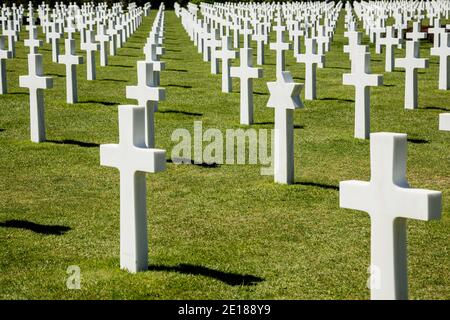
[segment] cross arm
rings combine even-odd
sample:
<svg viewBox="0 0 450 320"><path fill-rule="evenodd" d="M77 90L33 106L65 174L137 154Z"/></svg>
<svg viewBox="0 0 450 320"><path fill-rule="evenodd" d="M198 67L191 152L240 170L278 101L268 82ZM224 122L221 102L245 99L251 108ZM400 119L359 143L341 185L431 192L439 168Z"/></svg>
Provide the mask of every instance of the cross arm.
<svg viewBox="0 0 450 320"><path fill-rule="evenodd" d="M37 89L48 89L53 88L53 81L52 77L39 77L41 76L33 77L32 77L28 75L26 76L20 76L19 79L19 85L20 87L29 88L35 87Z"/></svg>
<svg viewBox="0 0 450 320"><path fill-rule="evenodd" d="M119 163L118 159L119 151L119 145L117 144L103 144L101 145L100 146L100 165L103 166L118 168L119 170Z"/></svg>
<svg viewBox="0 0 450 320"><path fill-rule="evenodd" d="M400 192L398 191L399 199L392 204L398 207L394 209L397 212L399 217L408 218L427 221L440 218L442 205L442 193L438 191L427 190L423 189L405 189L400 187L396 187Z"/></svg>
<svg viewBox="0 0 450 320"><path fill-rule="evenodd" d="M144 148L134 147L133 160L136 171L146 172L150 173L154 173L164 171L166 168L166 151L161 149L150 149Z"/></svg>
<svg viewBox="0 0 450 320"><path fill-rule="evenodd" d="M341 208L352 209L362 211L369 213L370 207L369 195L370 193L370 184L369 182L353 180L339 182L339 205Z"/></svg>

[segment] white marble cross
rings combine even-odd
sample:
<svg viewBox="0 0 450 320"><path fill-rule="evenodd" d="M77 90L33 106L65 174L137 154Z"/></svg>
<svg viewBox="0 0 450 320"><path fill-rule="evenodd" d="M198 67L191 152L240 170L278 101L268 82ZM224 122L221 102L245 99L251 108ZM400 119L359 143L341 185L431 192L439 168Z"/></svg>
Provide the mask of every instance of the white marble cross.
<svg viewBox="0 0 450 320"><path fill-rule="evenodd" d="M395 59L395 67L401 68L405 68L405 92L404 107L407 109L414 109L418 108L418 81L417 70L420 68L428 68L429 60L424 58L420 58L419 51L419 42L413 41L406 41L406 54L405 58L399 58Z"/></svg>
<svg viewBox="0 0 450 320"><path fill-rule="evenodd" d="M73 35L76 31L75 20L74 22L75 18L72 16L68 16L66 20L67 22L67 26L64 31L68 34L68 39L74 39L73 36ZM82 41L81 42L82 44Z"/></svg>
<svg viewBox="0 0 450 320"><path fill-rule="evenodd" d="M257 64L259 65L263 65L265 61L264 52L264 46L265 44L268 40L268 35L264 33L264 25L262 24L258 24L257 30L257 34L253 35L252 39L257 42Z"/></svg>
<svg viewBox="0 0 450 320"><path fill-rule="evenodd" d="M325 59L324 55L317 54L317 46L316 39L312 38L305 38L305 45L306 49L304 54L298 54L296 57L298 63L305 63L305 100L312 100L316 99L316 70L318 64L324 64Z"/></svg>
<svg viewBox="0 0 450 320"><path fill-rule="evenodd" d="M439 47L440 43L440 35L443 33L445 33L445 28L441 27L440 24L440 20L439 18L435 18L434 20L433 27L429 27L428 29L428 33L431 34L433 34L433 47L435 48Z"/></svg>
<svg viewBox="0 0 450 320"><path fill-rule="evenodd" d="M8 41L8 51L10 51L12 55L12 59L16 57L16 50L15 48L16 40L18 33L15 29L12 20L8 20L7 24L8 26L8 28L3 30L3 35L5 35L7 37Z"/></svg>
<svg viewBox="0 0 450 320"><path fill-rule="evenodd" d="M356 53L358 53L358 47L360 51L362 35L361 32L355 31L348 31L344 33L344 36L348 38L349 43L348 44L343 46L343 50L344 52L349 54L349 59L352 60L352 55ZM366 52L369 52L367 46L364 45L364 48L366 48Z"/></svg>
<svg viewBox="0 0 450 320"><path fill-rule="evenodd" d="M435 47L431 48L431 55L435 56L439 56L440 61L439 64L439 90L450 90L450 33L439 33L440 41L439 47Z"/></svg>
<svg viewBox="0 0 450 320"><path fill-rule="evenodd" d="M148 148L154 148L155 145L154 141L154 119L155 103L156 103L165 99L165 89L156 86L154 82L154 76L153 63L149 63L145 61L138 61L137 64L138 84L135 86L126 86L126 97L129 99L134 99L138 100L138 105L145 108L145 143Z"/></svg>
<svg viewBox="0 0 450 320"><path fill-rule="evenodd" d="M66 87L67 103L72 104L78 102L77 85L77 73L76 66L83 63L83 57L74 55L76 54L75 45L75 39L65 39L65 54L58 57L59 63L66 65Z"/></svg>
<svg viewBox="0 0 450 320"><path fill-rule="evenodd" d="M111 21L110 20L108 24L108 28L106 31L108 35L109 35L111 40L110 43L110 50L109 54L112 56L115 56L117 52L118 44L118 32L114 26L114 23Z"/></svg>
<svg viewBox="0 0 450 320"><path fill-rule="evenodd" d="M158 56L157 53L157 44L151 41L146 43L144 47L145 61L153 64L153 82L155 86L159 86L160 82L160 72L165 69L165 63L164 61L160 61ZM154 101L155 111L158 111L158 103Z"/></svg>
<svg viewBox="0 0 450 320"><path fill-rule="evenodd" d="M240 78L240 124L244 125L248 125L253 124L253 78L263 78L263 69L253 67L252 58L252 49L244 46L244 48L240 49L240 67L231 67L230 72L231 77L236 77Z"/></svg>
<svg viewBox="0 0 450 320"><path fill-rule="evenodd" d="M6 94L7 92L7 75L6 64L6 60L12 58L12 52L6 49L5 42L5 36L0 36L0 94Z"/></svg>
<svg viewBox="0 0 450 320"><path fill-rule="evenodd" d="M125 35L123 34L125 33L123 25L120 22L120 18L117 18L115 26L115 28L118 34L117 35L117 48L121 48L124 42Z"/></svg>
<svg viewBox="0 0 450 320"><path fill-rule="evenodd" d="M38 30L36 26L29 26L29 39L24 40L24 45L30 48L30 53L33 54L37 54L38 52L38 48L42 46L43 45L43 41L38 39Z"/></svg>
<svg viewBox="0 0 450 320"><path fill-rule="evenodd" d="M207 41L208 43L208 47L210 51L211 57L211 74L218 74L219 72L219 60L216 54L217 50L217 48L221 46L221 40L219 40L219 30L217 28L211 36Z"/></svg>
<svg viewBox="0 0 450 320"><path fill-rule="evenodd" d="M96 63L95 52L99 50L100 50L100 44L95 42L95 36L94 31L90 30L86 30L86 38L84 43L81 43L81 50L87 51L86 52L87 80L95 80L96 78Z"/></svg>
<svg viewBox="0 0 450 320"><path fill-rule="evenodd" d="M324 26L319 26L318 29L318 34L316 38L317 42L318 50L318 54L321 55L325 54L326 52L330 50L330 42L331 44L330 38L326 35L325 28ZM325 67L321 64L319 64L319 67L321 68Z"/></svg>
<svg viewBox="0 0 450 320"><path fill-rule="evenodd" d="M384 45L386 47L385 54L385 71L388 72L392 72L394 68L394 54L395 46L397 46L401 43L400 39L395 37L394 34L394 30L392 26L388 26L386 29L386 35L384 38L380 38L379 43L380 41L380 45Z"/></svg>
<svg viewBox="0 0 450 320"><path fill-rule="evenodd" d="M242 27L241 33L243 36L243 48L250 48L250 42L252 34L251 24L249 20L245 20L243 24L243 29Z"/></svg>
<svg viewBox="0 0 450 320"><path fill-rule="evenodd" d="M294 83L291 75L289 71L284 71L276 82L267 82L270 95L267 106L274 109L275 117L274 125L275 129L274 134L274 182L285 184L290 184L294 183L294 132L293 115L294 109L302 108L303 104L300 98L300 92L302 88L301 84Z"/></svg>
<svg viewBox="0 0 450 320"><path fill-rule="evenodd" d="M301 53L301 42L300 39L302 38L300 37L305 35L305 31L301 29L301 23L300 21L296 21L294 24L293 30L290 33L293 38L293 51L294 57L295 57Z"/></svg>
<svg viewBox="0 0 450 320"><path fill-rule="evenodd" d="M362 45L360 46L354 47L352 54L351 67L351 74L343 74L343 85L351 85L355 87L355 129L354 134L355 138L368 139L370 132L370 86L379 86L383 84L383 75L371 74L370 67L370 53L367 52L366 46Z"/></svg>
<svg viewBox="0 0 450 320"><path fill-rule="evenodd" d="M427 33L425 32L421 32L421 23L417 21L416 21L414 22L413 23L413 30L410 32L406 33L406 38L410 40L417 41L424 39L427 37Z"/></svg>
<svg viewBox="0 0 450 320"><path fill-rule="evenodd" d="M239 32L241 27L237 20L234 20L230 28L233 30L233 44L234 48L239 48L239 42L240 36Z"/></svg>
<svg viewBox="0 0 450 320"><path fill-rule="evenodd" d="M222 45L221 50L216 51L216 57L222 60L222 92L229 93L232 89L232 82L230 74L230 59L236 59L238 55L238 52L232 50L231 43L231 37L227 36L222 38Z"/></svg>
<svg viewBox="0 0 450 320"><path fill-rule="evenodd" d="M379 21L371 28L371 32L373 32L375 37L375 53L380 54L381 54L381 45L382 33L383 35L386 31L386 29L382 26L380 22Z"/></svg>
<svg viewBox="0 0 450 320"><path fill-rule="evenodd" d="M52 60L54 63L58 63L60 48L59 40L61 37L61 33L59 30L59 24L55 22L54 21L51 25L51 31L49 34L49 39L51 40L52 46Z"/></svg>
<svg viewBox="0 0 450 320"><path fill-rule="evenodd" d="M407 219L431 220L440 218L441 210L441 192L410 188L406 178L407 142L407 134L385 133L373 133L370 138L371 182L359 181L346 181L340 182L340 207L368 212L371 219L371 299L378 300L408 299L407 269Z"/></svg>
<svg viewBox="0 0 450 320"><path fill-rule="evenodd" d="M291 49L291 43L284 42L286 26L282 25L282 20L278 19L277 25L273 27L273 30L276 31L276 42L270 44L270 49L276 51L276 74L277 78L282 76L282 74L285 69L285 51Z"/></svg>
<svg viewBox="0 0 450 320"><path fill-rule="evenodd" d="M146 178L145 173L154 173L164 171L166 167L165 150L147 148L145 144L145 111L144 107L124 105L119 107L119 144L108 144L100 146L100 165L117 168L120 172L120 267L132 273L148 270L148 248L146 194Z"/></svg>
<svg viewBox="0 0 450 320"><path fill-rule="evenodd" d="M29 88L30 114L30 125L31 141L38 143L46 140L45 131L44 100L44 89L48 89L53 87L53 78L43 76L43 56L40 54L28 54L28 75L19 77L19 81L20 87Z"/></svg>
<svg viewBox="0 0 450 320"><path fill-rule="evenodd" d="M104 66L108 65L108 55L107 44L110 40L110 36L106 33L105 28L103 24L99 24L98 27L97 34L95 38L100 44L100 66Z"/></svg>

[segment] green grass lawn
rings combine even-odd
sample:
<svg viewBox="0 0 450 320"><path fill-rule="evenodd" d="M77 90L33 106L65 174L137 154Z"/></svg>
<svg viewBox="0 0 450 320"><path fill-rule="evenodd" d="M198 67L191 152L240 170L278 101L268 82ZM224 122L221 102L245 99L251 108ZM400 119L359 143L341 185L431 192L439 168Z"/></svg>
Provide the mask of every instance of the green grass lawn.
<svg viewBox="0 0 450 320"><path fill-rule="evenodd" d="M51 63L51 46L46 43L40 51L44 56L44 72L54 78L54 88L45 91L47 143L30 143L28 91L18 87L18 76L27 74L27 48L22 45L28 31L22 31L16 59L7 61L9 93L0 97L0 299L364 299L370 298L366 286L370 253L370 222L368 213L339 209L339 181L353 179L370 180L369 141L354 140L354 88L342 85L342 74L350 71L350 61L341 48L347 42L343 36L343 13L330 51L326 56L326 68L318 70L318 100L305 102L305 108L295 112L295 185L276 185L271 176L260 176L260 165L220 165L213 167L168 164L166 172L148 175L149 272L130 274L119 269L119 175L117 170L100 166L98 144L118 142L117 105L135 103L125 98L125 86L136 84L136 61L144 59L142 49L157 10L152 10L152 14L105 68L97 65L97 81L86 81L85 65L78 67L79 104L65 104L65 66ZM450 299L450 215L450 133L438 131L438 114L450 110L450 91L438 91L438 58L430 57L430 68L419 72L419 110L403 110L404 78L402 70L384 74L384 86L372 89L371 110L371 132L388 131L408 134L408 178L411 186L443 191L443 215L440 221L426 222L410 221L408 229L410 299ZM168 159L176 142L171 141L171 133L178 128L188 128L192 133L194 121L202 121L204 130L210 128L227 129L246 128L239 125L239 80L233 80L233 94L221 93L221 75L210 75L210 63L204 62L173 12L169 10L166 14L165 60L167 69L161 75L161 86L166 88L167 100L161 103L156 118L156 146L166 150ZM267 48L263 79L254 82L255 128L273 128L273 109L265 107L269 96L266 82L275 80L275 54ZM67 267L78 264L82 275L81 290L66 289ZM298 82L303 83L305 69L287 52L287 68ZM384 73L384 54L376 55L371 44L373 73ZM422 56L429 57L430 43L423 42ZM396 56L403 56L405 50L396 50Z"/></svg>

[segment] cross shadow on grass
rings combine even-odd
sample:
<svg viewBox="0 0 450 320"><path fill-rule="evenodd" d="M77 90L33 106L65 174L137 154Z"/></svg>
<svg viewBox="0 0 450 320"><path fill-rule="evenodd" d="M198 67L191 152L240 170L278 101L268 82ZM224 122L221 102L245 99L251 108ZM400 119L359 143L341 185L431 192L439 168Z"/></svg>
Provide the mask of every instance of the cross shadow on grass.
<svg viewBox="0 0 450 320"><path fill-rule="evenodd" d="M116 56L127 57L140 57L140 55L128 54L116 54Z"/></svg>
<svg viewBox="0 0 450 320"><path fill-rule="evenodd" d="M167 68L169 69L165 69L165 71L180 72L186 73L189 71L185 69L173 69ZM176 59L171 59L174 60Z"/></svg>
<svg viewBox="0 0 450 320"><path fill-rule="evenodd" d="M165 55L164 60L176 60L180 61L184 59L179 58L169 57L167 57Z"/></svg>
<svg viewBox="0 0 450 320"><path fill-rule="evenodd" d="M180 88L189 89L193 87L189 85L184 85L172 84L168 84L165 86L170 87L176 87Z"/></svg>
<svg viewBox="0 0 450 320"><path fill-rule="evenodd" d="M425 139L408 138L407 137L407 141L410 143L417 144L426 144L430 143L430 141Z"/></svg>
<svg viewBox="0 0 450 320"><path fill-rule="evenodd" d="M64 75L52 73L48 73L45 75L50 76L62 78L65 78L66 76Z"/></svg>
<svg viewBox="0 0 450 320"><path fill-rule="evenodd" d="M349 102L355 102L355 100L351 99L344 99L331 97L327 97L325 98L321 98L317 100L326 101L332 101Z"/></svg>
<svg viewBox="0 0 450 320"><path fill-rule="evenodd" d="M215 279L220 281L228 285L233 286L253 286L265 280L263 278L252 275L244 274L240 274L229 272L225 272L217 270L202 266L189 264L179 264L174 266L156 265L149 265L148 268L149 271L155 271L174 272L183 274L188 275L203 276Z"/></svg>
<svg viewBox="0 0 450 320"><path fill-rule="evenodd" d="M117 64L109 64L109 66L113 67L128 68L134 68L134 66L123 65Z"/></svg>
<svg viewBox="0 0 450 320"><path fill-rule="evenodd" d="M299 181L294 183L296 185L309 186L313 187L317 187L328 190L333 190L338 191L339 189L339 187L338 186L325 184L312 182Z"/></svg>
<svg viewBox="0 0 450 320"><path fill-rule="evenodd" d="M75 140L67 139L63 139L65 140L47 140L46 142L50 143L68 145L75 145L80 147L89 148L98 148L100 145L96 143L86 142L79 141Z"/></svg>
<svg viewBox="0 0 450 320"><path fill-rule="evenodd" d="M0 128L0 132L4 132L5 130L6 129Z"/></svg>
<svg viewBox="0 0 450 320"><path fill-rule="evenodd" d="M426 110L433 110L446 111L450 111L450 109L448 108L441 107L431 106L432 107L427 107L421 108L419 109Z"/></svg>
<svg viewBox="0 0 450 320"><path fill-rule="evenodd" d="M162 110L157 112L162 113L168 113L181 114L189 116L203 116L203 114L201 113L189 112L185 111L175 110L167 109L169 110Z"/></svg>
<svg viewBox="0 0 450 320"><path fill-rule="evenodd" d="M97 79L97 81L114 82L120 82L124 83L128 82L127 80L115 79L106 78L104 79Z"/></svg>
<svg viewBox="0 0 450 320"><path fill-rule="evenodd" d="M329 69L334 69L345 70L349 70L352 68L347 67L333 66L327 66L324 68Z"/></svg>
<svg viewBox="0 0 450 320"><path fill-rule="evenodd" d="M272 121L267 121L265 122L256 122L252 124L254 125L274 125L274 122ZM300 125L294 124L294 129L304 129L304 125Z"/></svg>
<svg viewBox="0 0 450 320"><path fill-rule="evenodd" d="M24 220L7 220L9 221L0 222L0 227L9 228L23 229L32 231L36 233L47 235L63 235L68 231L72 229L68 226L54 225L49 225L39 224L32 222Z"/></svg>
<svg viewBox="0 0 450 320"><path fill-rule="evenodd" d="M116 106L120 104L120 103L108 101L104 102L102 101L89 100L85 101L77 102L79 104L100 104L106 106Z"/></svg>
<svg viewBox="0 0 450 320"><path fill-rule="evenodd" d="M7 94L12 95L27 95L30 93L26 92L7 92Z"/></svg>
<svg viewBox="0 0 450 320"><path fill-rule="evenodd" d="M168 158L167 163L171 163L179 165L191 165L198 166L204 168L215 168L219 167L219 164L215 163L195 163L195 161L190 159L184 158L172 158L174 159L169 159Z"/></svg>

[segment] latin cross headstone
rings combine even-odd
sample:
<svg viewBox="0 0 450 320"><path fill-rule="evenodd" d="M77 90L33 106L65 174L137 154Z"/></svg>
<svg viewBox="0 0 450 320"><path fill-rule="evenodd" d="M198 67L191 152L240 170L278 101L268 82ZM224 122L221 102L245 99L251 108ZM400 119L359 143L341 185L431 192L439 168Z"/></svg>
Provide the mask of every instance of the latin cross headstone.
<svg viewBox="0 0 450 320"><path fill-rule="evenodd" d="M119 106L119 144L100 145L100 165L119 169L120 175L120 267L133 273L140 271L148 270L148 248L146 194L146 173L154 173L164 171L166 166L165 150L147 148L145 144L145 107L133 106Z"/></svg>
<svg viewBox="0 0 450 320"><path fill-rule="evenodd" d="M230 93L232 89L232 82L230 74L230 60L237 58L238 54L236 51L231 50L231 37L227 36L222 38L222 43L221 50L216 51L216 57L222 60L222 92Z"/></svg>
<svg viewBox="0 0 450 320"><path fill-rule="evenodd" d="M155 86L159 86L160 82L160 72L165 69L165 63L164 61L160 61L158 56L157 53L157 45L152 42L146 42L148 43L144 46L145 60L147 62L152 63L153 67L153 82ZM158 102L154 102L155 110L156 111L158 111Z"/></svg>
<svg viewBox="0 0 450 320"><path fill-rule="evenodd" d="M450 90L450 33L439 33L440 39L439 47L435 47L431 48L431 55L435 56L439 56L440 61L439 62L439 90Z"/></svg>
<svg viewBox="0 0 450 320"><path fill-rule="evenodd" d="M386 29L386 35L385 37L380 39L380 45L384 45L386 50L385 51L385 71L388 72L392 72L394 68L394 54L395 46L398 46L401 42L401 40L395 37L394 34L394 30L392 26L388 26Z"/></svg>
<svg viewBox="0 0 450 320"><path fill-rule="evenodd" d="M442 28L440 25L440 20L439 18L435 18L434 21L433 26L428 28L428 32L429 34L433 34L433 48L438 48L440 44L440 35L443 33L445 33L445 28Z"/></svg>
<svg viewBox="0 0 450 320"><path fill-rule="evenodd" d="M138 105L145 108L145 143L148 148L154 148L155 145L154 140L154 119L155 103L165 99L165 89L156 86L154 82L154 76L153 63L149 63L145 61L137 61L138 84L135 86L126 86L126 97L129 99L134 99L138 100Z"/></svg>
<svg viewBox="0 0 450 320"><path fill-rule="evenodd" d="M12 58L12 52L6 49L5 42L5 36L0 36L0 94L6 94L7 92L7 75L6 64L6 60Z"/></svg>
<svg viewBox="0 0 450 320"><path fill-rule="evenodd" d="M355 138L368 139L370 132L370 86L379 86L383 84L383 75L371 74L370 67L370 53L367 52L366 46L354 47L355 52L352 53L351 68L351 74L343 74L343 85L351 85L355 87L355 130L354 134Z"/></svg>
<svg viewBox="0 0 450 320"><path fill-rule="evenodd" d="M90 30L86 30L86 38L84 43L81 43L81 50L87 51L86 52L87 80L95 80L96 78L96 63L95 52L99 50L100 50L100 44L95 42L95 36L94 31Z"/></svg>
<svg viewBox="0 0 450 320"><path fill-rule="evenodd" d="M51 25L51 31L49 34L49 39L51 40L52 46L52 60L54 63L58 63L60 48L59 40L61 37L61 33L59 30L59 26L60 25L55 22L54 21Z"/></svg>
<svg viewBox="0 0 450 320"><path fill-rule="evenodd" d="M412 32L410 32L406 33L406 38L418 43L415 46L416 54L419 55L420 53L420 41L421 39L425 39L427 37L427 33L425 32L421 32L421 23L417 21L413 22L413 28Z"/></svg>
<svg viewBox="0 0 450 320"><path fill-rule="evenodd" d="M277 25L273 27L273 30L276 31L276 42L270 44L270 49L276 51L276 73L277 77L282 76L282 73L285 69L285 51L291 49L291 43L284 42L286 26L282 25L281 19L278 19Z"/></svg>
<svg viewBox="0 0 450 320"><path fill-rule="evenodd" d="M108 26L107 33L110 37L111 41L110 42L110 50L109 54L112 56L115 56L117 52L117 48L118 46L117 42L118 36L118 32L114 26L114 23L111 21L109 21Z"/></svg>
<svg viewBox="0 0 450 320"><path fill-rule="evenodd" d="M294 57L295 57L301 53L301 40L300 42L301 36L304 36L305 34L304 30L301 29L301 22L298 21L294 23L294 27L292 31L291 30L291 34L293 38L293 51Z"/></svg>
<svg viewBox="0 0 450 320"><path fill-rule="evenodd" d="M66 87L67 103L72 104L78 102L77 83L77 73L76 66L83 63L83 57L75 55L76 54L75 45L75 39L65 39L65 54L58 57L59 63L66 65Z"/></svg>
<svg viewBox="0 0 450 320"><path fill-rule="evenodd" d="M264 32L264 25L262 24L258 24L257 30L258 30L256 34L252 36L252 39L257 42L257 64L259 65L263 65L265 61L264 52L264 46L267 41L268 36Z"/></svg>
<svg viewBox="0 0 450 320"><path fill-rule="evenodd" d="M45 129L44 102L44 89L48 89L53 87L53 78L43 76L43 56L40 54L28 54L28 75L19 77L20 87L29 88L30 114L30 125L31 141L39 143L46 140Z"/></svg>
<svg viewBox="0 0 450 320"><path fill-rule="evenodd" d="M208 46L210 50L211 58L211 73L214 74L218 74L219 70L219 60L216 54L217 50L217 49L221 44L221 40L219 40L219 31L217 28L214 33L208 40Z"/></svg>
<svg viewBox="0 0 450 320"><path fill-rule="evenodd" d="M8 41L8 51L10 51L12 55L12 59L16 57L16 48L15 50L16 38L18 33L15 29L12 20L8 20L7 24L8 28L3 30L3 35L5 35L7 37Z"/></svg>
<svg viewBox="0 0 450 320"><path fill-rule="evenodd" d="M243 47L246 48L250 48L250 43L251 37L253 32L251 28L251 24L249 20L244 21L244 25L241 31L241 33L243 36L244 41L243 42Z"/></svg>
<svg viewBox="0 0 450 320"><path fill-rule="evenodd" d="M361 32L355 31L348 31L343 34L348 38L349 43L348 44L343 46L343 50L344 52L349 54L349 59L352 60L352 56L357 53L358 53L359 50L366 48L366 52L369 52L367 46L363 46L363 48L361 48L361 42L362 36Z"/></svg>
<svg viewBox="0 0 450 320"><path fill-rule="evenodd" d="M419 68L428 68L429 60L424 58L420 58L418 47L419 47L419 43L416 41L407 41L406 46L406 56L403 58L399 58L395 59L395 67L401 68L405 69L405 92L404 107L407 109L414 109L418 108L418 78L417 73Z"/></svg>
<svg viewBox="0 0 450 320"><path fill-rule="evenodd" d="M373 133L370 138L371 182L359 181L346 181L340 182L340 207L368 212L371 220L371 299L376 300L408 299L407 269L407 219L429 220L440 218L442 197L441 192L410 188L406 178L407 142L407 134L385 133Z"/></svg>
<svg viewBox="0 0 450 320"><path fill-rule="evenodd" d="M296 57L298 63L305 63L305 100L312 100L316 99L316 73L317 65L322 64L323 66L325 58L324 55L319 55L317 52L317 46L316 39L312 38L305 38L305 45L306 49L304 54L298 54Z"/></svg>
<svg viewBox="0 0 450 320"><path fill-rule="evenodd" d="M38 48L42 46L43 45L43 41L38 39L38 30L36 26L30 26L29 29L29 39L27 39L24 41L24 45L30 48L30 53L33 54L37 54L38 52Z"/></svg>
<svg viewBox="0 0 450 320"><path fill-rule="evenodd" d="M237 20L234 20L234 21L230 28L233 30L233 45L235 49L239 48L240 30L240 25Z"/></svg>
<svg viewBox="0 0 450 320"><path fill-rule="evenodd" d="M284 71L276 82L267 82L270 95L267 106L275 109L274 134L274 178L275 182L285 184L292 184L294 181L294 134L293 115L294 109L302 108L303 104L300 98L300 92L302 88L301 84L294 83L291 75L289 71Z"/></svg>
<svg viewBox="0 0 450 320"><path fill-rule="evenodd" d="M95 38L100 44L100 65L105 67L108 63L108 55L107 44L110 40L110 36L106 34L105 28L103 24L100 24L98 27L97 34Z"/></svg>
<svg viewBox="0 0 450 320"><path fill-rule="evenodd" d="M252 48L245 47L240 50L240 67L231 67L230 72L231 77L236 77L240 78L240 124L249 125L253 123L253 78L262 78L263 74L263 69L253 67L252 58Z"/></svg>

